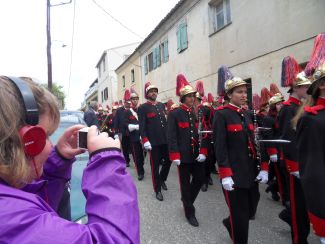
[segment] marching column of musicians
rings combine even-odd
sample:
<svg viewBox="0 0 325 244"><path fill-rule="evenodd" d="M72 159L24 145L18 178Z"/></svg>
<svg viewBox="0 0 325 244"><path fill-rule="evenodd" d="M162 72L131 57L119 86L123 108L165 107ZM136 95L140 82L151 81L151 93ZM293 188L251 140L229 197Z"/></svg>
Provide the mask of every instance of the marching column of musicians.
<svg viewBox="0 0 325 244"><path fill-rule="evenodd" d="M218 68L218 80L217 84L218 98L214 99L211 93L205 98L203 81L197 81L194 89L183 74L176 76L176 94L179 98L179 104L170 100L165 104L157 101L158 87L148 82L144 86L144 95L147 101L139 106L139 95L134 91L125 90L123 107L113 103L112 114L108 115L100 106L97 116L101 130L107 132L110 136L121 139L123 152L128 167L130 160L128 154L132 154L134 164L140 181L144 178L144 158L148 155L150 163L153 188L156 199L163 201L162 189L167 190L166 182L172 162L177 166L179 178L181 200L187 221L193 226L199 226L194 203L200 191L205 192L212 183L211 172L216 172L215 166L217 162L220 181L224 197L229 213L222 221L233 243L248 243L249 220L254 220L260 198L259 183L267 183L266 193L271 193L272 200L279 201L284 207L278 217L290 226L293 244L307 243L311 223L313 230L323 243L325 243L325 48L325 34L319 34L316 39L312 56L304 71L292 56L285 57L282 62L281 86L288 89L288 97L286 101L275 83L270 84L270 89L263 88L260 95L254 94L252 104L248 104L247 97L249 84L239 77L233 75L225 65Z"/></svg>

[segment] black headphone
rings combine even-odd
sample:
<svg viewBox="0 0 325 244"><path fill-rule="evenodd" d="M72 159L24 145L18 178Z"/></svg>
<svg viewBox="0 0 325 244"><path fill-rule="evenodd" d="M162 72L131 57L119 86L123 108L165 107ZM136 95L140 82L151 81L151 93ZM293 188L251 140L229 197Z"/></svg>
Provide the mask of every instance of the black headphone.
<svg viewBox="0 0 325 244"><path fill-rule="evenodd" d="M24 122L28 124L19 129L20 136L24 145L24 149L26 156L30 157L34 157L42 152L46 144L46 140L47 136L45 130L41 127L36 125L39 123L39 112L35 98L31 89L24 80L19 78L10 76L5 77L10 80L15 86L24 108L25 117Z"/></svg>

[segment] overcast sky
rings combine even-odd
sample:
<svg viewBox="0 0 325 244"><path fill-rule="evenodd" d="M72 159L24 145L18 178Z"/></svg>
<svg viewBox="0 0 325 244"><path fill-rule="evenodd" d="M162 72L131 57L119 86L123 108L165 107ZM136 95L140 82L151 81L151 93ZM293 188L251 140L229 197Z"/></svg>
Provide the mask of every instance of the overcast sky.
<svg viewBox="0 0 325 244"><path fill-rule="evenodd" d="M65 5L51 8L53 81L63 86L65 93L69 96L67 102L67 109L78 109L89 86L97 76L95 66L104 50L113 47L135 42L142 41L139 37L128 31L108 16L91 0L73 0L72 4ZM47 83L46 33L46 0L0 0L0 75L28 76L36 78L43 83ZM144 38L150 33L159 22L174 6L179 0L97 0L95 1L125 25L140 36ZM76 1L74 41L70 88L69 90L70 60L74 1ZM68 2L68 0L52 0L52 4L63 2ZM63 43L68 46L62 48Z"/></svg>

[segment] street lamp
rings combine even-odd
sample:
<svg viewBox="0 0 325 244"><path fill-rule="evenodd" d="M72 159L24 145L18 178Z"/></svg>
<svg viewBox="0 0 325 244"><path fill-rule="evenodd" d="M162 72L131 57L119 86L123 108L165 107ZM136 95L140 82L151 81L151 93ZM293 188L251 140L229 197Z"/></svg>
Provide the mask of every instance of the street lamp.
<svg viewBox="0 0 325 244"><path fill-rule="evenodd" d="M52 7L59 6L67 4L69 4L73 1L71 0L68 2L62 2L57 4L51 5L51 4L50 0L47 0L47 22L46 26L47 40L47 57L48 75L48 88L52 93L52 65L51 46L51 31L50 18L51 20L50 13L50 8ZM67 46L64 44L65 46L62 45L62 48L63 47Z"/></svg>

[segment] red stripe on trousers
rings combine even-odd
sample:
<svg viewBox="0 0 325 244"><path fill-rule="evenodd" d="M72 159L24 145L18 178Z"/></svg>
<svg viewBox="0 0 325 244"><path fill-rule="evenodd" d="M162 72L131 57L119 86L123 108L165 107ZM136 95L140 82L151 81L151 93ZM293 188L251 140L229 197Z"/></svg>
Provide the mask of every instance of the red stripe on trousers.
<svg viewBox="0 0 325 244"><path fill-rule="evenodd" d="M293 237L293 242L294 244L298 244L298 230L296 218L296 205L295 200L294 183L294 176L292 175L290 175L290 198L292 219Z"/></svg>
<svg viewBox="0 0 325 244"><path fill-rule="evenodd" d="M230 217L231 232L232 238L232 243L234 243L234 238L235 240L234 236L233 223L232 218L232 214L231 210L229 197L228 195L228 191L226 190L224 190L227 204L229 209Z"/></svg>
<svg viewBox="0 0 325 244"><path fill-rule="evenodd" d="M136 160L136 156L134 148L134 144L132 143L131 142L132 148L132 153L135 165L137 172L138 176L139 175L137 161Z"/></svg>
<svg viewBox="0 0 325 244"><path fill-rule="evenodd" d="M182 187L181 180L180 171L180 167L181 166L177 165L178 172L178 176L180 188L181 196L182 198ZM184 213L186 217L186 212L185 207L183 201L182 201L184 212Z"/></svg>
<svg viewBox="0 0 325 244"><path fill-rule="evenodd" d="M284 196L282 183L280 176L280 172L277 164L275 163L274 162L274 166L277 180L279 191L282 201L284 200Z"/></svg>
<svg viewBox="0 0 325 244"><path fill-rule="evenodd" d="M153 186L155 193L156 191L155 179L154 174L154 166L152 158L152 153L150 150L150 157L151 167L152 181Z"/></svg>

